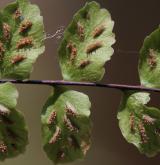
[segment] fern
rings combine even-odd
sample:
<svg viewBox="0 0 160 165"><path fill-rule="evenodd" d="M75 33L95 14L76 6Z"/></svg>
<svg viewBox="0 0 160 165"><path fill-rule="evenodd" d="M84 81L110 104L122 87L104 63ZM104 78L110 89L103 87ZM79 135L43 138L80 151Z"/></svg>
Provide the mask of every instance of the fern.
<svg viewBox="0 0 160 165"><path fill-rule="evenodd" d="M2 10L1 9L0 28L0 66L1 76L2 78L6 78L23 79L29 78L30 73L32 70L32 66L33 64L36 60L38 56L44 52L44 42L43 44L44 32L43 19L41 15L40 17L40 12L38 7L34 5L31 5L29 1L27 0L17 0L17 1L7 6Z"/></svg>
<svg viewBox="0 0 160 165"><path fill-rule="evenodd" d="M47 153L48 157L56 163L63 163L73 161L84 157L90 147L91 139L90 140L91 134L91 123L89 118L90 114L90 110L91 104L88 97L85 94L70 90L57 87L54 91L54 93L48 100L42 112L41 118L42 122L42 133L43 137L44 149Z"/></svg>
<svg viewBox="0 0 160 165"><path fill-rule="evenodd" d="M1 123L0 128L0 160L2 161L6 159L6 158L10 158L16 156L25 151L25 148L28 143L28 133L25 121L23 116L20 112L16 110L16 108L18 93L15 87L15 86L10 83L7 83L0 85L0 119Z"/></svg>
<svg viewBox="0 0 160 165"><path fill-rule="evenodd" d="M73 18L73 20L70 25L66 29L62 42L59 48L59 59L62 73L64 80L77 81L98 81L102 79L105 72L104 65L106 61L110 60L111 55L113 54L113 50L111 46L115 41L114 35L112 31L114 23L111 19L109 12L105 9L101 9L98 3L94 2L90 2L85 5L81 10L77 12Z"/></svg>
<svg viewBox="0 0 160 165"><path fill-rule="evenodd" d="M59 62L62 74L64 80L28 80L33 69L33 65L39 56L45 51L44 41L45 37L43 19L41 15L38 6L32 4L27 0L18 0L9 4L0 11L0 77L8 80L1 79L0 92L0 161L19 155L24 152L28 141L28 132L24 117L16 108L18 93L13 83L32 84L43 84L52 86L52 93L45 104L41 113L42 137L43 148L47 155L55 164L60 163L67 163L84 158L91 146L92 123L90 118L91 110L91 103L89 98L86 94L64 87L60 87L60 85L78 85L100 87L114 88L122 90L123 95L117 116L120 129L126 141L133 144L142 153L149 157L157 155L160 151L160 109L155 107L150 107L146 105L150 100L149 91L153 91L160 92L160 81L159 77L160 65L159 59L160 51L160 28L157 29L146 38L140 51L139 66L138 65L141 86L124 85L114 84L101 84L97 83L102 79L105 73L105 63L109 61L114 51L112 46L115 42L115 34L112 32L114 23L108 10L102 9L97 2L89 2L74 15L72 20L64 32L64 36L59 46L58 51Z"/></svg>

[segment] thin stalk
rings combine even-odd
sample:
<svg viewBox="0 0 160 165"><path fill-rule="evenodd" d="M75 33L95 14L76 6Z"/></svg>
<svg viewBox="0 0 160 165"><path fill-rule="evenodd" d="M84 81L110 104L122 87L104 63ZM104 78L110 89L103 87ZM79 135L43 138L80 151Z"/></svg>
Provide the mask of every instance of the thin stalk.
<svg viewBox="0 0 160 165"><path fill-rule="evenodd" d="M145 91L156 92L160 92L160 89L154 88L149 88L141 86L120 84L105 84L90 82L74 82L70 81L56 80L0 80L0 83L10 82L16 84L30 84L41 85L58 86L62 85L63 86L84 86L97 87L108 88L112 88L120 90L130 90Z"/></svg>

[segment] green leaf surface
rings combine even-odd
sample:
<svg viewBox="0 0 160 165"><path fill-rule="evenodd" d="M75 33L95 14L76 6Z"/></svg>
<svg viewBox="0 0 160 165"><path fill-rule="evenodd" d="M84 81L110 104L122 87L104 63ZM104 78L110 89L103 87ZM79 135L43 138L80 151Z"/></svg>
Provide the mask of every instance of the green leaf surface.
<svg viewBox="0 0 160 165"><path fill-rule="evenodd" d="M50 159L55 163L66 163L74 161L78 159L83 159L87 152L90 147L91 141L90 137L91 135L91 122L89 117L90 115L90 110L91 104L88 97L84 94L76 91L71 90L67 90L63 88L56 87L54 93L48 100L43 109L41 117L42 127L42 134L44 149Z"/></svg>
<svg viewBox="0 0 160 165"><path fill-rule="evenodd" d="M15 87L10 83L4 83L6 84L1 84L0 87L0 99L2 103L3 101L3 105L9 107L7 108L14 109L16 107L17 103L18 93Z"/></svg>
<svg viewBox="0 0 160 165"><path fill-rule="evenodd" d="M44 35L44 31L43 18L40 14L40 10L39 10L38 6L30 4L31 3L27 0L17 0L17 1L8 5L3 9L0 12L0 74L1 78L28 79L33 68L32 67L39 55L43 53L45 48L44 47L44 41L43 43Z"/></svg>
<svg viewBox="0 0 160 165"><path fill-rule="evenodd" d="M139 68L139 72L141 84L148 87L153 87L160 88L160 27L158 28L148 36L146 38L144 41L143 46L140 51Z"/></svg>
<svg viewBox="0 0 160 165"><path fill-rule="evenodd" d="M16 108L18 93L14 85L10 83L6 83L1 85L0 86L0 133L0 161L2 161L6 159L7 158L11 158L16 156L24 152L27 144L28 144L28 131L26 127L26 123L25 123L23 115L18 111L14 108Z"/></svg>
<svg viewBox="0 0 160 165"><path fill-rule="evenodd" d="M100 81L103 77L105 70L104 65L106 61L110 60L111 55L113 54L113 50L111 46L115 41L115 36L112 32L113 27L114 23L111 19L110 13L105 9L100 9L100 5L95 2L89 2L81 9L75 14L72 21L65 31L63 40L59 48L59 59L62 73L64 80L79 81Z"/></svg>
<svg viewBox="0 0 160 165"><path fill-rule="evenodd" d="M150 98L148 93L140 92L136 92L126 91L121 102L120 108L118 113L119 125L119 126L124 137L129 143L131 143L137 147L139 151L149 157L153 157L154 156L159 152L160 152L160 109L154 107L150 107L146 105L149 102Z"/></svg>

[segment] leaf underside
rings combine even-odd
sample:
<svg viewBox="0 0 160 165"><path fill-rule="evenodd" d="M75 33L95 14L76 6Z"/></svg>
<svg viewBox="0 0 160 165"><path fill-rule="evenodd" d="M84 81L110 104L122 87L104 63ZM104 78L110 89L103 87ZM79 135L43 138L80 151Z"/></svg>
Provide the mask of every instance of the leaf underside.
<svg viewBox="0 0 160 165"><path fill-rule="evenodd" d="M139 68L139 72L141 84L148 87L153 87L160 88L160 28L158 28L148 36L145 38L143 46L140 51Z"/></svg>
<svg viewBox="0 0 160 165"><path fill-rule="evenodd" d="M91 105L89 99L85 94L81 93L71 90L67 90L63 88L56 87L54 93L48 100L46 104L43 109L41 117L42 125L42 134L44 149L50 159L55 163L66 163L74 161L78 159L82 159L86 154L90 147L91 139L90 140L91 132L91 122L89 117L90 115L90 107Z"/></svg>
<svg viewBox="0 0 160 165"><path fill-rule="evenodd" d="M126 91L121 102L120 108L118 113L119 125L119 126L124 137L129 143L131 143L137 147L139 151L149 157L152 157L156 155L160 150L160 110L157 108L152 107L148 107L146 104L149 102L150 98L148 93L136 92Z"/></svg>
<svg viewBox="0 0 160 165"><path fill-rule="evenodd" d="M27 130L23 115L18 111L14 108L16 108L18 93L14 85L10 83L6 83L2 85L0 85L0 161L2 161L6 159L7 158L11 158L16 156L25 151L25 148L28 143L28 130Z"/></svg>
<svg viewBox="0 0 160 165"><path fill-rule="evenodd" d="M38 56L44 52L44 45L43 41L44 37L44 31L43 18L44 17L40 16L40 12L39 8L35 5L29 4L31 3L27 0L18 0L15 2L10 4L0 11L0 77L3 78L25 79L29 78L30 74L32 70L32 66L35 62Z"/></svg>
<svg viewBox="0 0 160 165"><path fill-rule="evenodd" d="M64 80L77 81L100 81L103 77L105 70L104 65L106 61L110 60L111 55L113 54L113 50L111 46L115 41L115 37L112 31L114 23L111 19L110 13L105 9L100 9L100 5L96 2L92 2L88 3L75 14L71 23L67 28L64 34L64 37L61 44L59 48L59 59L62 73Z"/></svg>

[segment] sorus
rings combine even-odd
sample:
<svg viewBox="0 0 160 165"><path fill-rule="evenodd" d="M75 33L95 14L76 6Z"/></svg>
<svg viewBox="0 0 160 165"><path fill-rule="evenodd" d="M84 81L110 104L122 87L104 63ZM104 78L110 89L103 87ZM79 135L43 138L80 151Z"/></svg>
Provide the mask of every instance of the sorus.
<svg viewBox="0 0 160 165"><path fill-rule="evenodd" d="M23 33L29 30L32 26L33 25L31 21L30 20L26 20L22 22L20 26L19 31L21 33Z"/></svg>
<svg viewBox="0 0 160 165"><path fill-rule="evenodd" d="M33 45L33 41L32 37L25 37L21 39L17 42L16 48L19 49L21 49L27 46L32 46Z"/></svg>
<svg viewBox="0 0 160 165"><path fill-rule="evenodd" d="M23 55L16 55L11 58L11 62L12 64L16 64L23 61L23 60L27 58Z"/></svg>

